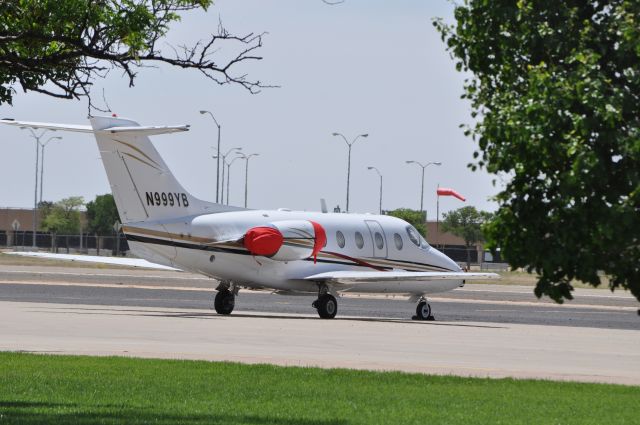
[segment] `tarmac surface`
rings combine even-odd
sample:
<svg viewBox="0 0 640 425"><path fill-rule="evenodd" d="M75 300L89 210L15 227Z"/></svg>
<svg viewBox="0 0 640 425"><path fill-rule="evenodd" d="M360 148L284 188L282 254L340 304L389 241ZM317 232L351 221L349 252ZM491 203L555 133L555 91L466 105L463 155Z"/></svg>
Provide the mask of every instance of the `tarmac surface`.
<svg viewBox="0 0 640 425"><path fill-rule="evenodd" d="M0 266L0 301L11 301L99 305L175 308L188 309L212 309L216 281L194 274L166 271L130 269L107 269L19 266ZM576 289L574 299L561 305L547 299L536 299L532 287L476 284L469 284L462 288L429 297L437 321L530 324L640 330L639 302L623 290L613 293L603 289ZM407 302L406 297L364 296L349 295L340 298L338 316L371 317L393 319L410 319L415 312L415 304ZM315 314L311 305L316 296L282 296L263 291L241 290L236 302L237 311L301 314Z"/></svg>
<svg viewBox="0 0 640 425"><path fill-rule="evenodd" d="M576 290L575 299L563 305L535 298L531 287L474 284L430 298L436 322L409 321L416 307L401 297L340 297L338 319L320 320L311 306L314 296L281 296L262 291L241 291L232 316L219 316L211 309L216 281L185 273L150 270L77 268L1 265L0 273L0 350L238 361L242 362L405 371L472 376L541 378L640 385L640 329L639 302L626 293L595 289Z"/></svg>

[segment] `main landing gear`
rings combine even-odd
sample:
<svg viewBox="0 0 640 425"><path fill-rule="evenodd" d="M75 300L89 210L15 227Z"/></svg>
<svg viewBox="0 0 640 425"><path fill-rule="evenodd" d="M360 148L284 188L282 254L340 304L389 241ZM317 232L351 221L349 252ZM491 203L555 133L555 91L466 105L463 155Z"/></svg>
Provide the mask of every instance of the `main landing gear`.
<svg viewBox="0 0 640 425"><path fill-rule="evenodd" d="M217 289L217 293L215 297L214 304L215 311L219 314L226 315L231 314L235 306L235 297L237 294L239 288L233 287L228 284L221 284Z"/></svg>
<svg viewBox="0 0 640 425"><path fill-rule="evenodd" d="M417 305L416 310L416 314L417 315L413 316L413 320L424 320L431 321L435 320L434 316L432 315L432 311L431 307L426 298L421 297Z"/></svg>
<svg viewBox="0 0 640 425"><path fill-rule="evenodd" d="M318 299L312 303L312 307L317 309L318 314L320 318L327 319L332 319L336 316L338 307L336 298L328 292L328 288L325 286L320 286L319 292Z"/></svg>

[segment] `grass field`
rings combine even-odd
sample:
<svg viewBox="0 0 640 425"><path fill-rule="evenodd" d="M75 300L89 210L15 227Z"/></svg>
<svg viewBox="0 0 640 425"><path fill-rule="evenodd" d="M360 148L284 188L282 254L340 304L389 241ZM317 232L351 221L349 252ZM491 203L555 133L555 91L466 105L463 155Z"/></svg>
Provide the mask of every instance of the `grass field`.
<svg viewBox="0 0 640 425"><path fill-rule="evenodd" d="M227 363L38 355L0 352L0 424L185 424L309 425L318 424L637 424L640 417L640 387L502 379L498 380L322 369L243 365Z"/></svg>
<svg viewBox="0 0 640 425"><path fill-rule="evenodd" d="M123 266L110 264L83 262L79 262L64 260L59 260L12 255L7 254L0 252L0 266L32 266L55 267L81 268L102 269L137 269L142 269L128 266Z"/></svg>
<svg viewBox="0 0 640 425"><path fill-rule="evenodd" d="M499 271L498 273L502 278L498 280L471 280L466 283L471 285L476 284L516 285L523 286L535 286L537 283L538 275L521 271ZM575 288L583 288L596 289L609 290L607 278L603 276L602 280L602 284L596 288L593 286L574 279L571 283Z"/></svg>

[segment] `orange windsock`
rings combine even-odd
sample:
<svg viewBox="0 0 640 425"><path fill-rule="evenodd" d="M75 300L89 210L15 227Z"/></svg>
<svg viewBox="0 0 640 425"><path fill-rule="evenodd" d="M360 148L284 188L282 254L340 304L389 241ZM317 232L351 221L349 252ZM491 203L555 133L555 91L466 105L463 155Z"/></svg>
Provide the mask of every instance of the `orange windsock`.
<svg viewBox="0 0 640 425"><path fill-rule="evenodd" d="M457 198L462 201L466 201L466 198L464 197L454 190L450 188L438 188L437 191L437 195L440 196L452 196Z"/></svg>

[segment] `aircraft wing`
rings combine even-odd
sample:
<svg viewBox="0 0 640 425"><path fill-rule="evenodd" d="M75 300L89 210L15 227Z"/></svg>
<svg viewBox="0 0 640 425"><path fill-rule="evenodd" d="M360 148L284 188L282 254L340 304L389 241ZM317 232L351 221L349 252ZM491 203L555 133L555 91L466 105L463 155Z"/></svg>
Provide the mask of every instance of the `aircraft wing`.
<svg viewBox="0 0 640 425"><path fill-rule="evenodd" d="M416 281L457 280L491 280L500 279L500 275L493 273L478 273L456 272L418 272L396 271L337 271L322 273L306 277L305 280L318 281L322 281L327 283L346 284L370 283L377 282Z"/></svg>
<svg viewBox="0 0 640 425"><path fill-rule="evenodd" d="M57 254L42 252L4 252L4 254L50 259L70 261L85 262L116 265L154 269L180 271L178 269L150 262L143 259L116 257L94 256L85 255Z"/></svg>

